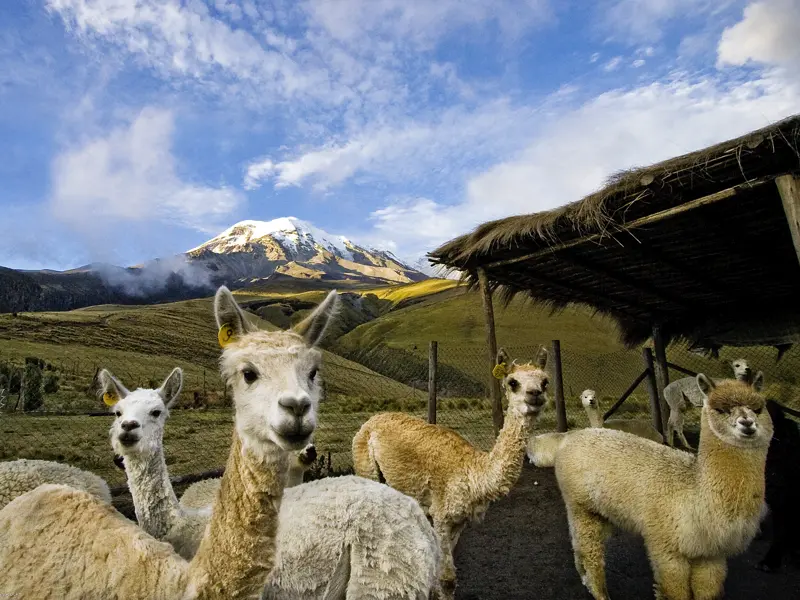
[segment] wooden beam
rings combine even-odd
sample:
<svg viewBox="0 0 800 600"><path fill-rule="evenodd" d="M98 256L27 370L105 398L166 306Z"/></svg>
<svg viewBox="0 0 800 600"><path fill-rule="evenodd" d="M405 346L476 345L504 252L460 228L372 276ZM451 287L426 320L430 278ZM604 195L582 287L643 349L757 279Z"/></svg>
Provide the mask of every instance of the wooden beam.
<svg viewBox="0 0 800 600"><path fill-rule="evenodd" d="M643 357L646 369L648 394L649 395L652 421L654 426L664 437L666 443L665 424L663 420L658 390L658 386L655 374L655 369L653 355L650 348L645 347L643 350Z"/></svg>
<svg viewBox="0 0 800 600"><path fill-rule="evenodd" d="M553 340L551 346L551 359L553 364L554 386L554 396L557 421L557 432L567 432L567 423L566 410L563 387L563 379L560 340Z"/></svg>
<svg viewBox="0 0 800 600"><path fill-rule="evenodd" d="M772 180L772 178L763 178L739 185L660 211L618 226L620 230L630 230L661 221L700 207L733 197L742 189L750 190ZM606 231L601 232L565 242L516 257L491 262L482 266L487 269L521 262L563 250L592 241L598 241L611 235Z"/></svg>
<svg viewBox="0 0 800 600"><path fill-rule="evenodd" d="M664 389L669 383L669 374L665 346L661 328L659 325L654 325L652 335L655 354L655 373L658 386L658 393L662 423L667 423L668 416L667 411L667 407L664 394Z"/></svg>
<svg viewBox="0 0 800 600"><path fill-rule="evenodd" d="M478 276L483 299L484 316L486 325L487 343L490 362L488 371L489 375L492 409L493 425L495 437L498 435L503 426L504 421L500 383L491 373L495 365L497 356L497 346L492 296L487 276L485 270L481 268L478 271Z"/></svg>
<svg viewBox="0 0 800 600"><path fill-rule="evenodd" d="M687 376L694 377L698 374L697 373L688 369L672 363L667 361L667 366L672 369L678 371L687 375Z"/></svg>
<svg viewBox="0 0 800 600"><path fill-rule="evenodd" d="M603 416L604 421L614 414L645 378L648 374L648 370L645 369L614 404Z"/></svg>
<svg viewBox="0 0 800 600"><path fill-rule="evenodd" d="M429 396L428 403L428 422L432 424L436 424L437 414L437 381L438 359L438 345L437 341L430 341L429 346L429 362L428 385Z"/></svg>
<svg viewBox="0 0 800 600"><path fill-rule="evenodd" d="M782 202L783 207L791 234L797 258L800 262L800 177L793 175L783 175L775 180Z"/></svg>
<svg viewBox="0 0 800 600"><path fill-rule="evenodd" d="M668 303L672 304L676 304L690 310L696 308L695 306L678 297L673 295L666 291L657 289L649 284L639 281L625 274L613 270L592 260L582 257L577 257L568 250L559 255L560 260L565 261L591 273L598 274L607 279L611 279L631 289Z"/></svg>

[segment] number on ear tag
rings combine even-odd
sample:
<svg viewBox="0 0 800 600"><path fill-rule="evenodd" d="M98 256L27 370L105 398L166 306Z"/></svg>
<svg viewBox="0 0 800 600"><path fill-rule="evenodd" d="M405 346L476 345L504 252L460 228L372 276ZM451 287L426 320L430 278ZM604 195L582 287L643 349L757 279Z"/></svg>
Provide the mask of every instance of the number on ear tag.
<svg viewBox="0 0 800 600"><path fill-rule="evenodd" d="M233 326L227 324L223 324L220 328L218 334L218 341L221 347L225 347L226 346L235 340L235 334Z"/></svg>
<svg viewBox="0 0 800 600"><path fill-rule="evenodd" d="M501 380L505 377L506 373L506 367L505 363L498 363L494 368L492 372L493 377L497 379Z"/></svg>

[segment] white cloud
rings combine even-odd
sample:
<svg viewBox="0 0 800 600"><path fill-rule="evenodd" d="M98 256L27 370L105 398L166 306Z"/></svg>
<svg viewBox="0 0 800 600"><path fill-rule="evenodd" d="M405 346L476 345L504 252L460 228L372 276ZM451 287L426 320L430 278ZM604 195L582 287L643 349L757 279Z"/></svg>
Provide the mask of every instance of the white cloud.
<svg viewBox="0 0 800 600"><path fill-rule="evenodd" d="M622 61L622 56L616 56L607 62L603 67L603 71L610 72L616 70L620 65Z"/></svg>
<svg viewBox="0 0 800 600"><path fill-rule="evenodd" d="M607 0L598 4L603 26L624 40L633 43L658 41L663 35L665 26L670 22L690 16L695 19L723 11L739 0Z"/></svg>
<svg viewBox="0 0 800 600"><path fill-rule="evenodd" d="M631 64L631 66L635 68L639 68L645 65L646 61L642 59L636 59L638 60L634 60Z"/></svg>
<svg viewBox="0 0 800 600"><path fill-rule="evenodd" d="M211 187L183 181L176 172L176 162L171 152L173 117L170 111L146 107L130 124L113 129L108 135L91 139L62 153L53 162L51 210L56 218L86 233L109 222L142 223L157 221L175 223L205 231L214 231L239 205L243 199L239 192L225 187Z"/></svg>
<svg viewBox="0 0 800 600"><path fill-rule="evenodd" d="M783 65L795 68L800 67L800 3L796 0L766 0L759 2L754 2L746 7L741 21L723 32L718 48L718 66L732 65L739 66L752 62L770 65Z"/></svg>
<svg viewBox="0 0 800 600"><path fill-rule="evenodd" d="M600 53L596 52L590 56L589 62L591 63L595 63L600 57Z"/></svg>
<svg viewBox="0 0 800 600"><path fill-rule="evenodd" d="M551 119L547 128L535 137L519 158L495 166L469 180L466 195L457 204L446 204L427 199L393 202L372 214L377 233L410 252L421 253L488 220L549 209L577 200L600 187L608 176L621 169L650 164L739 135L794 113L800 98L800 86L770 73L758 80L734 84L715 79L688 80L677 77L672 81L605 93L574 110L566 110Z"/></svg>

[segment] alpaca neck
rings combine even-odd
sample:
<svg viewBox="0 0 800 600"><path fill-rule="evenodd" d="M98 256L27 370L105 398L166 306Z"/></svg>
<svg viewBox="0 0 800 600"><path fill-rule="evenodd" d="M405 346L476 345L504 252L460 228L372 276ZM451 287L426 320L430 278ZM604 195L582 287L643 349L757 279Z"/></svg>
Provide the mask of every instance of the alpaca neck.
<svg viewBox="0 0 800 600"><path fill-rule="evenodd" d="M262 452L244 446L235 427L230 453L212 511L211 520L190 567L190 578L197 592L196 599L241 598L257 597L274 563L278 515L287 474L286 453L272 443Z"/></svg>
<svg viewBox="0 0 800 600"><path fill-rule="evenodd" d="M179 504L173 490L166 466L163 451L160 447L158 451L149 456L124 456L124 463L129 487L134 504L137 521L142 529L157 539L162 539L177 522L180 514Z"/></svg>
<svg viewBox="0 0 800 600"><path fill-rule="evenodd" d="M603 419L597 407L586 407L586 411L591 428L602 428L604 424Z"/></svg>
<svg viewBox="0 0 800 600"><path fill-rule="evenodd" d="M477 470L471 478L474 487L473 492L479 502L489 502L506 495L517 481L521 473L525 452L526 444L533 428L535 417L519 415L514 410L509 410L506 415L504 425L499 433L494 446L488 454L484 454Z"/></svg>
<svg viewBox="0 0 800 600"><path fill-rule="evenodd" d="M289 465L288 470L286 488L295 487L303 483L304 475L306 470L306 466L302 464L295 458Z"/></svg>
<svg viewBox="0 0 800 600"><path fill-rule="evenodd" d="M697 460L699 484L698 488L708 501L730 518L741 517L750 517L760 514L765 491L765 481L764 477L767 448L738 448L725 443L716 436L711 429L704 408L701 418L701 435L698 448Z"/></svg>

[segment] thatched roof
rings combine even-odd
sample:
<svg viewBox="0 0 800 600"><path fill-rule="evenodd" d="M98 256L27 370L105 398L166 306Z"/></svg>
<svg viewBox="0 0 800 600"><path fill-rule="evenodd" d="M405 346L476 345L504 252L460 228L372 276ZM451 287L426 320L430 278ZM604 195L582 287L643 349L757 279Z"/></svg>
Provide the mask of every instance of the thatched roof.
<svg viewBox="0 0 800 600"><path fill-rule="evenodd" d="M429 255L430 262L463 271L468 280L475 285L477 268L485 268L491 286L509 298L518 292L558 308L574 303L585 304L618 319L626 342L634 345L648 339L653 323L661 324L666 337L717 340L716 330L726 330L726 344L743 337L760 338L751 325L740 335L730 321L767 303L770 314L785 313L793 316L780 324L770 323L778 338L785 338L800 304L800 267L774 179L781 175L800 172L800 114L741 137L647 167L617 173L600 190L578 201L550 211L506 218L481 225L472 232L448 242Z"/></svg>

